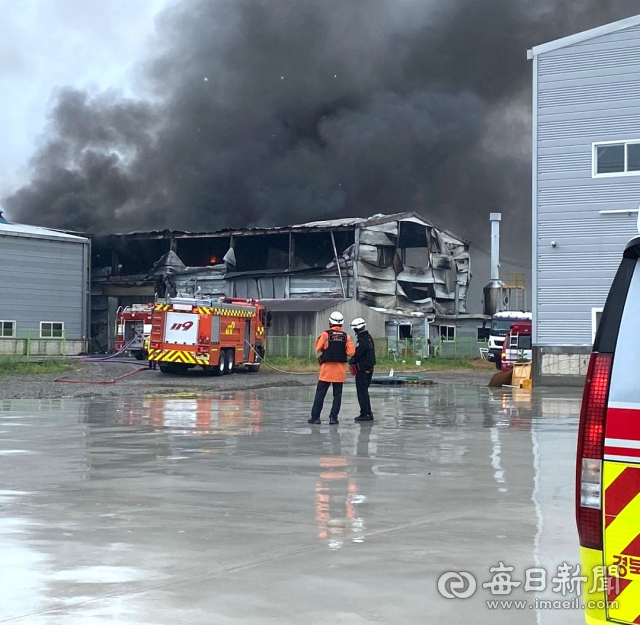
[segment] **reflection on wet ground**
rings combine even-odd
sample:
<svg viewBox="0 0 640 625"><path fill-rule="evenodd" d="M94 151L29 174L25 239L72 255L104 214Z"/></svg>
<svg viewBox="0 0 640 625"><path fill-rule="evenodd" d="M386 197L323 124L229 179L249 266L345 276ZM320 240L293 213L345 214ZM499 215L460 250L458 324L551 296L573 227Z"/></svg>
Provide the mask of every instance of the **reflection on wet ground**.
<svg viewBox="0 0 640 625"><path fill-rule="evenodd" d="M0 467L4 478L0 498L0 589L0 621L12 619L27 623L300 623L581 623L579 611L568 612L489 610L485 601L493 597L481 588L471 599L444 600L436 591L437 578L446 570L471 571L480 582L492 579L488 569L502 561L520 571L536 565L554 569L563 561L578 562L572 510L574 446L580 393L562 390L522 391L459 385L436 385L431 387L376 389L372 392L377 420L374 425L351 423L358 410L353 389L346 389L340 427L311 427L306 424L313 388L282 388L230 393L214 397L163 396L0 402Z"/></svg>

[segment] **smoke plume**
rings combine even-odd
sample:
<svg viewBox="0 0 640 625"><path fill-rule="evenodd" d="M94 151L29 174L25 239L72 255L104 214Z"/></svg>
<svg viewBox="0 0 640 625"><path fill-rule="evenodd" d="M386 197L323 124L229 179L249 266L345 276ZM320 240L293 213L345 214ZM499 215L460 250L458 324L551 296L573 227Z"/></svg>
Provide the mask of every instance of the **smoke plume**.
<svg viewBox="0 0 640 625"><path fill-rule="evenodd" d="M96 233L169 228L192 230L299 223L310 220L414 210L469 239L487 238L489 211L502 211L508 253L527 258L530 223L530 102L531 68L526 48L633 14L637 10L630 0L178 0L159 16L149 55L139 67L138 99L128 99L114 91L97 94L68 88L60 92L52 108L46 134L31 161L31 182L3 200L9 217L16 221Z"/></svg>

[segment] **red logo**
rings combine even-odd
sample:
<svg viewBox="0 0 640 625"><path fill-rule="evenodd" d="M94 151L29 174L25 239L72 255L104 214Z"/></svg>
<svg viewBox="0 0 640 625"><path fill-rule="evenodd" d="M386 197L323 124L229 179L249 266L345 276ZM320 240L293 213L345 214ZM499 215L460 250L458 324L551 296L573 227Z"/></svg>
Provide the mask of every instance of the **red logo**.
<svg viewBox="0 0 640 625"><path fill-rule="evenodd" d="M186 331L192 328L194 322L192 321L186 321L188 322L180 323L175 323L171 326L170 330L181 330Z"/></svg>

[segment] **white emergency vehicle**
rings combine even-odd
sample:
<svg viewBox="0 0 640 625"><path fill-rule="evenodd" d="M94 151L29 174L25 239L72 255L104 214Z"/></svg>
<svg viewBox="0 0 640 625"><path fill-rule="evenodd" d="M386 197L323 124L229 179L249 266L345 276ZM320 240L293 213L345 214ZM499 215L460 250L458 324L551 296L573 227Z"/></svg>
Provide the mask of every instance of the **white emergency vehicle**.
<svg viewBox="0 0 640 625"><path fill-rule="evenodd" d="M586 610L586 622L590 625L609 623L640 623L640 311L640 237L636 237L628 245L608 296L597 332L585 383L579 428L577 453L576 513L581 552L581 573L586 579L582 600Z"/></svg>

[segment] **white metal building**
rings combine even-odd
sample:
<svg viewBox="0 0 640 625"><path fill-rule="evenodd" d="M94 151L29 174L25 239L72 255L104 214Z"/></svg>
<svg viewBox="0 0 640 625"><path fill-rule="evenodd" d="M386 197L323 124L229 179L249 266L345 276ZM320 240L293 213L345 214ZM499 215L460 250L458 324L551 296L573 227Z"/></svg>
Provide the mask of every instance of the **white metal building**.
<svg viewBox="0 0 640 625"><path fill-rule="evenodd" d="M89 239L53 230L22 224L0 223L0 355L49 355L76 354L86 350L88 334L90 280L90 243Z"/></svg>
<svg viewBox="0 0 640 625"><path fill-rule="evenodd" d="M627 241L637 233L637 216L640 199L640 15L535 47L528 52L533 64L533 214L532 243L534 378L543 383L582 382L601 310Z"/></svg>

